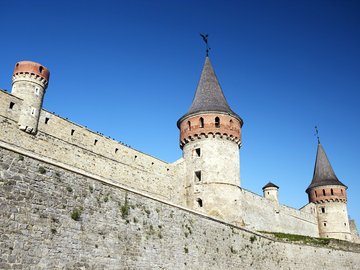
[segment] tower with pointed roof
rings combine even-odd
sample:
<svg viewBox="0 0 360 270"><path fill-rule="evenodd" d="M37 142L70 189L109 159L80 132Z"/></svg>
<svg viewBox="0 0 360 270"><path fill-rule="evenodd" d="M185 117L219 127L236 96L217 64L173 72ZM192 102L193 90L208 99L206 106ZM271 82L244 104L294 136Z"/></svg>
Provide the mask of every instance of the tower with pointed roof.
<svg viewBox="0 0 360 270"><path fill-rule="evenodd" d="M177 125L180 130L180 146L183 151L183 155L186 165L186 180L185 189L187 206L203 211L216 216L223 216L222 212L225 211L226 201L228 200L237 201L229 194L235 194L234 190L238 191L240 184L240 159L239 148L241 144L241 130L243 121L236 113L232 111L226 100L208 56L206 56L200 79L189 111L178 120Z"/></svg>
<svg viewBox="0 0 360 270"><path fill-rule="evenodd" d="M340 182L335 174L333 169L327 157L322 145L318 142L317 152L312 182L306 190L310 202L314 203L317 207L317 212L319 232L320 237L326 237L347 240L351 240L351 236L348 216L347 207L347 198L346 194L347 186Z"/></svg>
<svg viewBox="0 0 360 270"><path fill-rule="evenodd" d="M278 192L279 188L278 186L271 182L269 182L262 188L263 192L263 195L264 197L277 203L279 202L278 196Z"/></svg>

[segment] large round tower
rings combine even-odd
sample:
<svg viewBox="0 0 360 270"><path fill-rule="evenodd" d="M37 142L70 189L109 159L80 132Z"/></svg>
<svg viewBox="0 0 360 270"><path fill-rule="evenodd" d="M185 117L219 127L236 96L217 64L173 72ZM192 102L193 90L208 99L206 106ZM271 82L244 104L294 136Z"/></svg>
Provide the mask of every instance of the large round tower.
<svg viewBox="0 0 360 270"><path fill-rule="evenodd" d="M318 224L320 237L327 237L351 241L351 236L347 208L347 200L346 191L347 187L339 181L335 174L322 146L319 141L318 146L316 160L312 182L306 191L309 198L309 202L316 204L317 208Z"/></svg>
<svg viewBox="0 0 360 270"><path fill-rule="evenodd" d="M22 104L18 124L20 129L28 133L35 134L37 131L38 123L43 101L43 97L48 84L50 74L48 69L42 65L31 61L20 61L15 66L15 67L12 79L12 94L22 99Z"/></svg>
<svg viewBox="0 0 360 270"><path fill-rule="evenodd" d="M177 125L180 130L180 146L183 151L183 157L186 163L186 171L187 173L185 186L187 202L186 203L189 207L201 210L215 216L223 216L221 212L226 210L226 205L228 200L236 201L236 196L234 190L238 191L240 184L240 161L239 148L241 144L241 129L243 122L241 118L231 110L226 100L210 61L209 57L206 57L205 62L192 104L188 112L178 120ZM222 202L221 206L218 201Z"/></svg>

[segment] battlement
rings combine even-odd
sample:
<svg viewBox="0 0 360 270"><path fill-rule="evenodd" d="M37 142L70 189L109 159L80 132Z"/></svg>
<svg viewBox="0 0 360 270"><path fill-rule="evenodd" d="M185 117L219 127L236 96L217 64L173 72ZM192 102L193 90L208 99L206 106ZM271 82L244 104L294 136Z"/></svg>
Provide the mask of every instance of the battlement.
<svg viewBox="0 0 360 270"><path fill-rule="evenodd" d="M341 202L346 203L347 201L346 188L342 186L336 185L330 185L328 186L321 186L314 188L313 187L311 191L309 191L309 201L313 202L317 204L319 203L330 202Z"/></svg>
<svg viewBox="0 0 360 270"><path fill-rule="evenodd" d="M30 61L19 61L15 66L15 68L13 74L13 82L25 77L26 78L31 79L35 81L38 81L47 86L48 84L50 73L48 69L42 65L38 63Z"/></svg>
<svg viewBox="0 0 360 270"><path fill-rule="evenodd" d="M179 126L180 130L180 147L182 148L187 143L203 136L212 136L219 135L223 137L233 141L240 146L241 142L241 124L239 120L232 116L227 114L223 114L218 112L219 113L202 113L198 115L193 115L183 119L182 120Z"/></svg>

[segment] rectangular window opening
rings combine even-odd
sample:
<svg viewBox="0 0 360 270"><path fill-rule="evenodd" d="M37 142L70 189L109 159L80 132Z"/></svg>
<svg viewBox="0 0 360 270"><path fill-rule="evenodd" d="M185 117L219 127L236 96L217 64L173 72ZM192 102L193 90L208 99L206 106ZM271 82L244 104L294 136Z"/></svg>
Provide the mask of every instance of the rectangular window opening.
<svg viewBox="0 0 360 270"><path fill-rule="evenodd" d="M201 175L201 171L195 171L195 180L196 182L200 182L202 180Z"/></svg>
<svg viewBox="0 0 360 270"><path fill-rule="evenodd" d="M201 149L200 148L196 148L195 151L197 157L200 157L201 155Z"/></svg>
<svg viewBox="0 0 360 270"><path fill-rule="evenodd" d="M119 152L118 151L118 148L115 148L115 153Z"/></svg>
<svg viewBox="0 0 360 270"><path fill-rule="evenodd" d="M73 136L75 131L73 128L71 131L71 136Z"/></svg>
<svg viewBox="0 0 360 270"><path fill-rule="evenodd" d="M9 107L9 109L13 109L13 108L15 104L14 102L10 102Z"/></svg>
<svg viewBox="0 0 360 270"><path fill-rule="evenodd" d="M96 138L94 141L94 145L96 145L98 141Z"/></svg>
<svg viewBox="0 0 360 270"><path fill-rule="evenodd" d="M321 212L324 213L325 213L325 207L321 207Z"/></svg>
<svg viewBox="0 0 360 270"><path fill-rule="evenodd" d="M197 202L199 207L203 207L203 202L201 198L196 199Z"/></svg>
<svg viewBox="0 0 360 270"><path fill-rule="evenodd" d="M45 124L48 124L48 121L51 119L47 117L45 119Z"/></svg>

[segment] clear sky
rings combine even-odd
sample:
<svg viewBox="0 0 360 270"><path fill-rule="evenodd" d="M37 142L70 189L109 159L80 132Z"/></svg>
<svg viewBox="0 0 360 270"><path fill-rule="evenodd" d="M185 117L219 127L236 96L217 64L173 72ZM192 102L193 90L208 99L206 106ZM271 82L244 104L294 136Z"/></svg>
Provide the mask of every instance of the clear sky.
<svg viewBox="0 0 360 270"><path fill-rule="evenodd" d="M359 118L360 114L360 1L306 1L195 1L189 0L155 1L66 1L25 1L2 1L0 8L0 88L11 90L11 76L15 63L20 60L37 61L50 69L51 77L44 104L46 109L130 145L134 148L172 163L181 157L176 121L189 109L205 58L205 49L199 33L209 33L210 57L223 90L232 109L244 119L243 144L241 148L241 186L261 195L261 187L270 181L280 186L280 202L298 208L307 203L306 189L312 179L317 143L313 126L318 125L322 144L339 179L348 186L348 206L350 215L360 228L360 140Z"/></svg>

